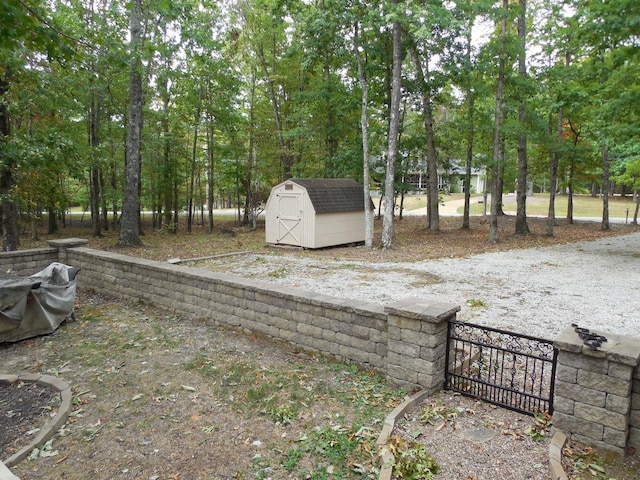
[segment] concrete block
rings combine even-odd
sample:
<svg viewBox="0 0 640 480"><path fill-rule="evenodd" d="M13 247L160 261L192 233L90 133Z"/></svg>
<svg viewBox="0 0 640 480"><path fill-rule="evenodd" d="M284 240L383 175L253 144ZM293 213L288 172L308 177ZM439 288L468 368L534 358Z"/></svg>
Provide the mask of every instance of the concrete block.
<svg viewBox="0 0 640 480"><path fill-rule="evenodd" d="M389 364L388 366L387 375L397 383L402 385L403 384L409 384L413 386L418 385L418 376L417 372L413 371L409 371L402 366Z"/></svg>
<svg viewBox="0 0 640 480"><path fill-rule="evenodd" d="M395 340L389 339L388 344L389 351L397 352L404 356L408 358L415 358L419 357L420 353L420 347L417 345L407 343Z"/></svg>
<svg viewBox="0 0 640 480"><path fill-rule="evenodd" d="M15 475L10 471L8 467L6 467L4 463L0 462L0 480L20 480L20 478Z"/></svg>
<svg viewBox="0 0 640 480"><path fill-rule="evenodd" d="M629 430L621 431L608 427L604 427L603 442L604 442L615 447L624 449L626 447L629 434Z"/></svg>
<svg viewBox="0 0 640 480"><path fill-rule="evenodd" d="M597 423L578 418L576 416L564 414L556 411L553 415L553 420L554 426L567 434L578 434L594 440L601 440L603 436L604 428L602 424Z"/></svg>
<svg viewBox="0 0 640 480"><path fill-rule="evenodd" d="M583 387L590 388L596 390L621 396L626 396L630 395L631 389L631 384L630 379L624 380L597 373L584 370L578 371L578 384Z"/></svg>
<svg viewBox="0 0 640 480"><path fill-rule="evenodd" d="M577 383L577 379L578 369L567 365L558 364L556 370L556 380L560 380L564 382L571 383Z"/></svg>
<svg viewBox="0 0 640 480"><path fill-rule="evenodd" d="M394 327L400 329L410 330L418 333L421 329L420 320L415 318L410 318L393 314L389 314L388 321L389 327Z"/></svg>
<svg viewBox="0 0 640 480"><path fill-rule="evenodd" d="M573 415L575 405L575 401L569 398L564 397L555 395L553 406L554 406L554 412L563 413L569 415Z"/></svg>
<svg viewBox="0 0 640 480"><path fill-rule="evenodd" d="M610 411L621 414L626 415L630 412L630 397L625 397L619 396L612 394L608 394L606 397L606 403L605 408Z"/></svg>
<svg viewBox="0 0 640 480"><path fill-rule="evenodd" d="M605 392L581 386L581 385L556 380L555 393L556 397L560 397L570 399L575 399L583 403L594 406L604 408L606 403L607 395Z"/></svg>
<svg viewBox="0 0 640 480"><path fill-rule="evenodd" d="M625 415L609 411L603 408L595 407L578 402L577 401L573 412L577 419L583 419L583 420L622 431L627 429L627 416Z"/></svg>
<svg viewBox="0 0 640 480"><path fill-rule="evenodd" d="M608 374L609 362L605 360L597 359L583 355L579 351L578 353L565 351L560 351L558 357L558 364L563 365L570 366L580 370L588 371L598 373L604 375Z"/></svg>

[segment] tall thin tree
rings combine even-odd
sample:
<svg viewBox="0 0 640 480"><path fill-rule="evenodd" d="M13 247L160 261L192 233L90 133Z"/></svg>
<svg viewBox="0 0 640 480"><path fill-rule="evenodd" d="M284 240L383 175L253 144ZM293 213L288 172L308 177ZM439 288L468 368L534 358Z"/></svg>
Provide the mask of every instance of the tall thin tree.
<svg viewBox="0 0 640 480"><path fill-rule="evenodd" d="M438 176L438 161L433 124L433 106L431 88L427 83L425 79L425 70L428 76L428 65L429 61L428 56L425 60L423 67L417 44L412 41L409 46L409 52L412 58L416 74L417 89L419 90L422 107L423 126L424 126L427 151L427 174L428 178L427 199L427 226L430 231L439 231L439 199Z"/></svg>
<svg viewBox="0 0 640 480"><path fill-rule="evenodd" d="M370 168L369 145L368 108L368 84L364 69L363 61L360 50L359 23L357 20L354 24L354 47L357 63L358 77L362 92L361 107L361 123L363 158L363 185L365 220L365 247L369 249L373 247L373 213L370 207Z"/></svg>
<svg viewBox="0 0 640 480"><path fill-rule="evenodd" d="M519 0L519 5L520 9L517 21L518 36L520 41L520 49L518 55L518 71L520 79L520 102L518 115L519 127L517 153L517 164L518 178L516 188L516 192L517 210L515 224L515 233L520 235L531 234L527 221L526 205L527 197L528 179L527 144L526 123L527 117L526 102L527 79L526 60L526 50L527 46L526 37L527 33L526 28L526 21L527 5L526 0Z"/></svg>
<svg viewBox="0 0 640 480"><path fill-rule="evenodd" d="M142 245L140 238L140 201L139 197L141 154L141 134L143 121L142 112L143 97L141 68L142 32L142 0L133 0L130 22L130 42L129 103L129 111L125 174L125 195L121 223L119 246L138 246Z"/></svg>
<svg viewBox="0 0 640 480"><path fill-rule="evenodd" d="M506 41L508 5L508 0L503 0L500 33L500 40L501 48L499 60L495 102L493 147L493 161L491 183L491 205L490 214L489 237L490 242L499 242L498 217L501 212L502 196L501 182L502 166L502 157L501 153L502 145L502 135L501 133L503 101L503 92L505 80L506 56Z"/></svg>
<svg viewBox="0 0 640 480"><path fill-rule="evenodd" d="M402 27L400 21L396 18L393 23L392 86L391 92L390 115L388 138L388 144L385 181L385 200L382 235L381 241L383 249L389 249L393 247L394 227L395 185L395 167L398 150L398 139L400 120L402 45ZM393 1L394 8L398 6L398 0ZM395 15L399 14L396 10Z"/></svg>

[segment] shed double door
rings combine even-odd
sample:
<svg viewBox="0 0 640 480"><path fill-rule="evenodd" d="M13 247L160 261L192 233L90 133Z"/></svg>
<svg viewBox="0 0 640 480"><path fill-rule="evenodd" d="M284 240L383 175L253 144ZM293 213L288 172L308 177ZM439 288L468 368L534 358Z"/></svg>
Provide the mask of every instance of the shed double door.
<svg viewBox="0 0 640 480"><path fill-rule="evenodd" d="M302 218L302 208L303 196L302 192L292 192L290 193L282 193L277 196L277 226L278 230L277 243L287 244L291 245L302 246L302 229L303 225Z"/></svg>

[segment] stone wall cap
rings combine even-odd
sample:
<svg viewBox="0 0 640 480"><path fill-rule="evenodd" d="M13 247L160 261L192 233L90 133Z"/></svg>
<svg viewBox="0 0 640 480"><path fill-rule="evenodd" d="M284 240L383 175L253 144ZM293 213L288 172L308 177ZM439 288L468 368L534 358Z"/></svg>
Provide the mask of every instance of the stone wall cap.
<svg viewBox="0 0 640 480"><path fill-rule="evenodd" d="M385 307L385 311L389 314L397 315L436 323L447 320L454 316L462 308L458 305L449 303L433 301L426 299L413 297L409 297Z"/></svg>
<svg viewBox="0 0 640 480"><path fill-rule="evenodd" d="M560 350L575 353L581 353L588 356L599 358L605 358L610 361L631 366L636 366L640 361L640 338L633 337L625 335L621 335L592 331L592 333L605 336L608 339L598 349L593 350L587 345L583 341L573 327L568 327L559 335L553 344Z"/></svg>
<svg viewBox="0 0 640 480"><path fill-rule="evenodd" d="M50 247L58 247L71 248L88 244L88 240L80 238L67 238L61 239L48 240L47 243Z"/></svg>

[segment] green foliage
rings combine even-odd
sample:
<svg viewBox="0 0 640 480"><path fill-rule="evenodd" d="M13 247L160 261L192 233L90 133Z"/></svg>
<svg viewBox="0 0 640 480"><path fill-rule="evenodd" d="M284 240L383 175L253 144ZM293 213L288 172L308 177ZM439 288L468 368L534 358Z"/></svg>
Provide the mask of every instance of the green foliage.
<svg viewBox="0 0 640 480"><path fill-rule="evenodd" d="M541 414L536 414L534 417L534 423L524 431L524 433L531 436L534 441L541 441L545 439L552 425L552 419L551 415L545 412Z"/></svg>
<svg viewBox="0 0 640 480"><path fill-rule="evenodd" d="M619 458L614 455L610 458L605 458L592 448L582 445L573 443L564 449L563 453L566 460L566 465L570 468L571 478L578 480L594 479L599 480L612 480L611 473L622 466ZM618 472L624 475L631 472Z"/></svg>
<svg viewBox="0 0 640 480"><path fill-rule="evenodd" d="M301 458L303 453L302 449L297 448L295 449L291 449L285 453L285 460L283 463L283 467L288 471L293 471L297 466Z"/></svg>
<svg viewBox="0 0 640 480"><path fill-rule="evenodd" d="M497 60L504 57L513 66L522 47L515 28L516 7L504 12L489 1L466 1L444 6L438 2L414 2L396 5L330 0L320 2L253 0L222 7L217 2L185 0L147 4L143 56L145 97L141 181L142 207L163 213L160 228L178 228L172 213L190 205L236 206L264 201L271 187L285 176L362 178L361 97L353 45L355 22L368 86L371 177L378 185L384 177L390 99L391 51L390 21L402 22L404 31L402 120L396 189L407 191L406 175L425 170L426 147L421 94L430 98L437 155L443 167L466 157L468 142L472 141L474 167L490 167ZM11 119L11 139L0 144L0 163L14 167L15 200L37 212L46 205L62 210L73 204L87 206L96 194L100 209L118 210L122 207L128 91L128 3L116 0L101 3L28 0L7 0L0 7L0 79L7 84L1 100ZM504 187L514 188L517 135L527 128L530 176L539 186L547 183L550 155L558 154L560 186L586 190L601 182L600 151L606 145L614 162L612 180L631 189L639 189L636 168L640 103L640 53L636 42L638 2L577 0L571 10L549 1L535 6L545 22L529 19L527 44L539 46L545 57L532 59L528 77L518 76L514 68L506 72L503 142L505 152ZM429 66L423 83L417 82L417 69L406 49L413 44L423 66ZM562 108L565 138L559 139L551 122ZM497 24L506 13L509 29L504 43L499 40ZM527 101L527 122L517 122L518 105ZM479 36L479 20L485 21L485 35ZM89 182L94 174L100 178L99 187Z"/></svg>
<svg viewBox="0 0 640 480"><path fill-rule="evenodd" d="M69 38L62 34L59 28L51 18L47 4L39 0L5 0L0 5L0 51L15 53L19 51L25 52L23 49L33 52L41 52L52 58L58 56L71 54Z"/></svg>
<svg viewBox="0 0 640 480"><path fill-rule="evenodd" d="M281 267L276 270L270 272L267 274L271 277L278 278L282 278L286 277L289 273L289 270L285 267Z"/></svg>
<svg viewBox="0 0 640 480"><path fill-rule="evenodd" d="M467 305L472 308L484 308L488 306L487 302L484 301L480 299L468 299L466 302Z"/></svg>
<svg viewBox="0 0 640 480"><path fill-rule="evenodd" d="M393 475L397 478L401 478L405 480L427 480L435 477L441 469L429 454L423 444L413 441L407 441L398 436L394 436L390 439L389 446L390 453L394 454Z"/></svg>
<svg viewBox="0 0 640 480"><path fill-rule="evenodd" d="M464 410L456 407L448 407L435 402L424 407L420 415L420 421L434 425L433 424L437 421L441 423L455 420L460 414L464 413Z"/></svg>
<svg viewBox="0 0 640 480"><path fill-rule="evenodd" d="M256 365L238 360L234 354L234 361L216 365L213 359L219 357L202 353L198 355L183 365L187 371L197 373L210 382L210 390L213 395L223 395L233 397L238 412L252 416L257 412L278 424L302 432L295 442L295 446L285 452L279 462L286 470L306 478L347 478L351 472L366 474L376 471L377 452L376 441L379 430L377 426L385 414L397 405L397 400L404 392L391 388L376 373L363 371L354 365L334 364L331 373L334 378L328 379L317 376L312 363L294 364L285 371L274 371L264 366ZM315 418L314 403L320 399L329 399L337 405L351 405L349 416L352 420L347 423L341 409L336 413L331 413L321 418ZM259 467L268 469L268 462L261 458Z"/></svg>

